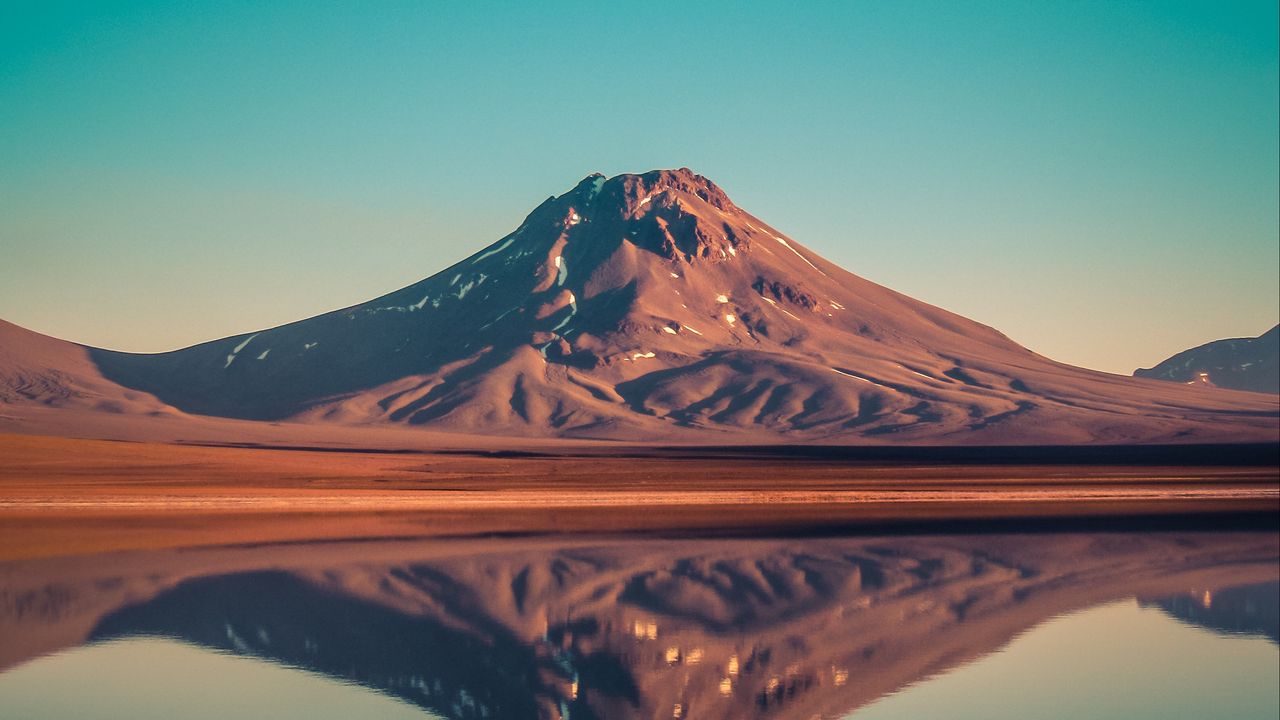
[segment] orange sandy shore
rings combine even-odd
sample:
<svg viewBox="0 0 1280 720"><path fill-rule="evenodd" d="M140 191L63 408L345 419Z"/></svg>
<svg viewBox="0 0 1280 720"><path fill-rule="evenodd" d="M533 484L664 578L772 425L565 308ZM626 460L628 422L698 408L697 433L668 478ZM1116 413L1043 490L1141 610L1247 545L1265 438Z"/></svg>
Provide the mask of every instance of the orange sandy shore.
<svg viewBox="0 0 1280 720"><path fill-rule="evenodd" d="M149 548L344 538L416 537L549 532L711 531L757 532L914 521L1125 515L1280 512L1280 471L1273 467L1169 467L1022 465L881 465L838 461L796 462L782 458L611 457L606 454L544 453L534 457L496 457L477 454L417 452L402 453L218 447L0 435L0 559Z"/></svg>

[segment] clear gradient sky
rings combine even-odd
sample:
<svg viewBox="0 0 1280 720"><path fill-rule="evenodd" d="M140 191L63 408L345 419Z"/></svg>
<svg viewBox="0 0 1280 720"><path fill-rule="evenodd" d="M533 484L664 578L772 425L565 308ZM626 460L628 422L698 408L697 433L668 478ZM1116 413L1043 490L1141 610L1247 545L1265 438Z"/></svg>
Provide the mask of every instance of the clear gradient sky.
<svg viewBox="0 0 1280 720"><path fill-rule="evenodd" d="M992 325L1034 350L1066 362L1122 373L1215 338L1261 334L1280 316L1280 83L1277 2L1004 2L625 3L219 2L0 3L0 317L47 334L108 348L155 352L278 324L356 303L429 276L512 230L537 203L588 175L687 166L718 182L738 204L827 257L864 277Z"/></svg>

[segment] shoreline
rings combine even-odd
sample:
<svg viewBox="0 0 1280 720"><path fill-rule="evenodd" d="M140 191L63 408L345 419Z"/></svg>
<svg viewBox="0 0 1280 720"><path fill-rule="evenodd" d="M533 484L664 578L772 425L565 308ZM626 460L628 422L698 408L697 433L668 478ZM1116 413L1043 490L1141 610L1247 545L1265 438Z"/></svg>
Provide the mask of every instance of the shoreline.
<svg viewBox="0 0 1280 720"><path fill-rule="evenodd" d="M1176 518L1223 527L1272 523L1280 516L1280 467L1253 462L1270 450L1236 454L1237 465L1017 464L876 463L843 459L725 456L671 457L659 451L644 457L614 457L602 452L525 455L460 453L455 449L407 453L199 446L10 435L0 439L0 560L128 550L346 538L427 538L608 533L620 535L682 534L689 535L860 533L876 528L1011 527L1117 524Z"/></svg>

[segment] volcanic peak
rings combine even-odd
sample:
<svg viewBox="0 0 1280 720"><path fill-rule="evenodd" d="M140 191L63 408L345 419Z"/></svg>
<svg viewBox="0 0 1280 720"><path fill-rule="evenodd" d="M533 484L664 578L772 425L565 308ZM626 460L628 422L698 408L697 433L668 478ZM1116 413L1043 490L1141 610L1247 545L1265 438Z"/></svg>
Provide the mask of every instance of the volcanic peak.
<svg viewBox="0 0 1280 720"><path fill-rule="evenodd" d="M563 200L584 206L589 205L605 208L612 206L621 209L626 216L634 216L659 195L667 192L697 198L719 211L728 212L737 208L724 192L711 180L685 167L674 170L654 170L640 174L626 173L607 178L598 172L587 176L568 192L552 199Z"/></svg>
<svg viewBox="0 0 1280 720"><path fill-rule="evenodd" d="M894 292L839 268L732 203L709 179L682 169L614 176L589 175L567 193L547 198L515 231L441 272L371 301L293 323L150 357L66 346L64 360L33 361L0 357L0 387L43 387L38 396L90 394L109 399L146 397L181 412L260 420L412 424L466 431L585 437L674 438L685 432L744 433L743 438L897 438L907 441L985 438L987 442L1114 442L1119 439L1274 438L1276 411L1265 399L1197 394L1199 389L1109 376L1061 365L1037 356L991 328ZM86 378L72 389L42 367Z"/></svg>

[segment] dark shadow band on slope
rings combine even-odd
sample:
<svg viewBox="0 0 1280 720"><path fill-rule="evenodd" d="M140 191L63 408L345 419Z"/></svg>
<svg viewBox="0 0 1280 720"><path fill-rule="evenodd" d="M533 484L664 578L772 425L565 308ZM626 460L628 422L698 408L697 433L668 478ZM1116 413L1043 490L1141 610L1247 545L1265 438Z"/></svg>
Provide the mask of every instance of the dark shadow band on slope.
<svg viewBox="0 0 1280 720"><path fill-rule="evenodd" d="M411 455L434 455L518 459L591 458L688 460L777 459L798 462L864 464L899 464L965 467L1027 465L1094 466L1280 467L1280 443L1105 445L1082 446L1062 445L940 446L772 444L744 445L666 445L641 446L624 443L601 447L586 448L568 443L563 451L554 450L352 447L236 442L220 443L188 442L183 445L306 452Z"/></svg>

